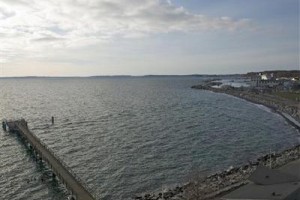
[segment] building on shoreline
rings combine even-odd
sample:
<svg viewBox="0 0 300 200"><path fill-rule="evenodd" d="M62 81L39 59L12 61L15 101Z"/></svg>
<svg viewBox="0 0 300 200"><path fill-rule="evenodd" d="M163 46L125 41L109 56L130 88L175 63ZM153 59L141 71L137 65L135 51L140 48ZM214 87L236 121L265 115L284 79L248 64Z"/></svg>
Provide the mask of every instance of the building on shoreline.
<svg viewBox="0 0 300 200"><path fill-rule="evenodd" d="M255 88L275 88L283 83L282 81L276 79L273 75L272 73L271 75L263 74L259 73L258 75L251 77L251 86Z"/></svg>
<svg viewBox="0 0 300 200"><path fill-rule="evenodd" d="M265 74L259 73L258 74L251 76L251 88L254 89L265 91L274 91L272 90L279 91L284 91L299 90L300 88L300 84L299 77L276 77L272 74L274 73L269 74Z"/></svg>

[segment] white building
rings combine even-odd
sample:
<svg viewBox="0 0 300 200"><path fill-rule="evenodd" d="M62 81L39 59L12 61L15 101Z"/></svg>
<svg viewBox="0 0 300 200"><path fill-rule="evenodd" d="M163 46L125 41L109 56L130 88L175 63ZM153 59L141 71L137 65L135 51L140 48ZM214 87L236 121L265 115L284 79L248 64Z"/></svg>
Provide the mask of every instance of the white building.
<svg viewBox="0 0 300 200"><path fill-rule="evenodd" d="M251 78L251 85L252 87L261 88L273 88L279 85L280 83L280 81L277 81L273 76L273 74L270 75L270 76L266 74L258 74L260 75Z"/></svg>

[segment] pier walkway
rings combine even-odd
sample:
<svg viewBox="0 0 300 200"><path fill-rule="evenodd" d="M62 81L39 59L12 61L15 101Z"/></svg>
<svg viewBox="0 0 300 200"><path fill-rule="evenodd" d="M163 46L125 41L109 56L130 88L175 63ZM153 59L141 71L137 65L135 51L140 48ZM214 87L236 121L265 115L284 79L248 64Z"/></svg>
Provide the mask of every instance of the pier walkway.
<svg viewBox="0 0 300 200"><path fill-rule="evenodd" d="M48 163L53 172L62 182L71 193L74 199L79 200L94 200L94 198L89 192L80 179L73 173L71 169L70 169L42 142L28 129L27 122L23 120L11 121L7 121L3 122L3 128L7 129L12 132L16 132L20 135L24 142L25 142L35 151L39 158L39 159L43 160Z"/></svg>

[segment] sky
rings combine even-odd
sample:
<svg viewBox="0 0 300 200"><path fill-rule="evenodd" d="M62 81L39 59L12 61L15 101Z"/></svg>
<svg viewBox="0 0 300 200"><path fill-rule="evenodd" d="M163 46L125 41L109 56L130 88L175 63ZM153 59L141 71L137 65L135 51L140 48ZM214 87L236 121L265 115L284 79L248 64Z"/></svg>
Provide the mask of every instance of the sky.
<svg viewBox="0 0 300 200"><path fill-rule="evenodd" d="M252 71L273 70L286 70L299 69L299 0L130 0L0 0L0 76L81 76L104 75L148 75L221 74L244 73Z"/></svg>

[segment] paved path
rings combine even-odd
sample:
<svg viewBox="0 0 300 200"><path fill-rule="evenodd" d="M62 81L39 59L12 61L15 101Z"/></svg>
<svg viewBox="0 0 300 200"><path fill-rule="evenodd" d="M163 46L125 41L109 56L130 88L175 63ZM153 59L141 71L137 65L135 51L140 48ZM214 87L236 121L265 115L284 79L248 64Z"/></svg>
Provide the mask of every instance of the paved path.
<svg viewBox="0 0 300 200"><path fill-rule="evenodd" d="M269 181L265 180L263 182L270 182L262 185L252 182L244 186L239 188L224 196L219 199L222 200L232 200L247 199L251 200L258 199L274 200L285 199L299 199L300 191L300 158L287 164L275 170L273 169L265 170L259 173L255 172L257 177L256 180L264 180L268 176ZM292 178L289 182L287 176L285 181L281 182L285 177L281 173L287 174ZM271 183L274 182L274 184Z"/></svg>

